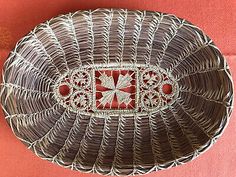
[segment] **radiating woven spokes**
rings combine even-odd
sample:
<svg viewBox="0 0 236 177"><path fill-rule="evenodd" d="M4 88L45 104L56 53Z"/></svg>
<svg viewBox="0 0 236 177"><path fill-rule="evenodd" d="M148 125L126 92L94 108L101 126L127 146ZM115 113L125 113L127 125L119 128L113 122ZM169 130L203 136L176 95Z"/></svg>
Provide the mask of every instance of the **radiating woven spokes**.
<svg viewBox="0 0 236 177"><path fill-rule="evenodd" d="M7 121L11 127L14 134L38 156L68 168L80 171L111 175L129 175L142 174L163 169L182 164L193 159L210 147L221 134L227 123L232 110L233 93L232 80L227 63L218 49L211 40L197 27L184 20L173 15L156 12L107 9L97 9L99 10L80 11L59 16L39 25L32 31L18 42L16 46L5 63L3 71L3 82L1 86L1 102ZM61 88L65 88L67 92L61 92ZM170 87L171 91L163 90Z"/></svg>

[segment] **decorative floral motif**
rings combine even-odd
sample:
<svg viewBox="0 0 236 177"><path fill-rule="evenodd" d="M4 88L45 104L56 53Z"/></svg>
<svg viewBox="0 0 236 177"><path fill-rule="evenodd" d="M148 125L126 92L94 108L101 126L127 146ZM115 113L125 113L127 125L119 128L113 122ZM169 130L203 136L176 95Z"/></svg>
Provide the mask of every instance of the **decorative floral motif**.
<svg viewBox="0 0 236 177"><path fill-rule="evenodd" d="M128 67L121 68L117 67L100 67L95 68L90 67L77 69L70 71L58 80L56 96L56 99L64 106L75 112L81 111L87 114L95 112L102 112L107 111L111 114L120 112L119 111L132 113L136 112L155 111L161 109L172 102L177 94L177 84L168 76L166 72L156 67L152 66L148 68L143 66L131 67L127 69Z"/></svg>
<svg viewBox="0 0 236 177"><path fill-rule="evenodd" d="M149 88L153 88L157 86L160 82L161 78L161 74L159 72L152 69L147 69L143 71L141 75L141 81L145 87Z"/></svg>
<svg viewBox="0 0 236 177"><path fill-rule="evenodd" d="M63 106L68 108L73 111L77 112L78 111L89 111L91 103L91 95L92 95L90 86L91 80L90 73L87 71L81 69L77 69L67 73L62 77L59 79L57 84L56 85L57 88L54 90L57 90L56 95L55 93L56 98Z"/></svg>
<svg viewBox="0 0 236 177"><path fill-rule="evenodd" d="M84 70L74 70L76 71L72 72L71 76L71 80L75 87L79 88L77 89L85 88L89 87L91 80L91 78L89 72L88 72Z"/></svg>
<svg viewBox="0 0 236 177"><path fill-rule="evenodd" d="M143 93L142 98L141 100L143 105L145 109L151 110L156 108L159 107L159 106L161 102L159 93L155 91L145 91L147 92Z"/></svg>
<svg viewBox="0 0 236 177"><path fill-rule="evenodd" d="M135 93L136 89L134 77L135 77L135 72L133 71L121 70L107 70L103 71L96 71L95 73L97 76L96 81L97 79L96 88L96 107L99 109L105 109L103 108L109 109L107 108L114 109L124 108L133 109L135 106Z"/></svg>
<svg viewBox="0 0 236 177"><path fill-rule="evenodd" d="M141 95L141 104L145 110L149 111L158 110L162 108L173 101L176 94L176 86L175 82L171 80L163 70L161 70L157 71L157 68L151 67L152 68L148 68L141 71L141 80L142 86L140 87Z"/></svg>
<svg viewBox="0 0 236 177"><path fill-rule="evenodd" d="M89 107L91 103L91 99L88 93L81 91L77 91L79 92L76 92L72 95L70 100L71 102L72 107L76 110L84 110Z"/></svg>

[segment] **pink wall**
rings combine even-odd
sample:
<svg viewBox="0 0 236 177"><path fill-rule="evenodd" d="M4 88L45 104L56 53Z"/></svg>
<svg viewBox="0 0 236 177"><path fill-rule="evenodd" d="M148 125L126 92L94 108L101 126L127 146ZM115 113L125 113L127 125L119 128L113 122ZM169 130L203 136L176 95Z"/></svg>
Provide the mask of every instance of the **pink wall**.
<svg viewBox="0 0 236 177"><path fill-rule="evenodd" d="M0 70L9 52L14 46L16 42L25 34L31 30L35 25L61 13L65 13L76 10L103 7L111 7L137 9L153 10L171 13L188 20L203 29L214 41L226 57L232 72L234 80L236 84L236 0L216 0L212 1L200 0L162 0L164 1L153 0L62 0L53 1L47 0L33 1L31 0L0 0ZM5 120L2 112L0 112L0 177L51 177L98 176L91 174L84 174L66 169L60 167L49 162L42 160L37 157L30 151L18 140L14 136ZM233 111L230 122L223 135L213 147L204 154L196 159L184 165L167 170L152 173L144 176L149 177L153 176L164 177L236 177L236 170L235 166L236 162L236 111Z"/></svg>

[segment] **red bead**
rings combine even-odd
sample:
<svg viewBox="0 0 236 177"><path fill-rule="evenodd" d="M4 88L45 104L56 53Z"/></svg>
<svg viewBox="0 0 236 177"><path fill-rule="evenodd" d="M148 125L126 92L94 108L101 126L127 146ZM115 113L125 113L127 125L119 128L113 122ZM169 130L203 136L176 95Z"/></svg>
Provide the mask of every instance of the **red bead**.
<svg viewBox="0 0 236 177"><path fill-rule="evenodd" d="M65 96L69 95L70 91L70 87L68 85L62 84L64 85L60 85L59 88L59 93L62 95L60 96Z"/></svg>
<svg viewBox="0 0 236 177"><path fill-rule="evenodd" d="M162 88L163 93L167 94L171 94L172 92L172 85L170 84L164 84Z"/></svg>

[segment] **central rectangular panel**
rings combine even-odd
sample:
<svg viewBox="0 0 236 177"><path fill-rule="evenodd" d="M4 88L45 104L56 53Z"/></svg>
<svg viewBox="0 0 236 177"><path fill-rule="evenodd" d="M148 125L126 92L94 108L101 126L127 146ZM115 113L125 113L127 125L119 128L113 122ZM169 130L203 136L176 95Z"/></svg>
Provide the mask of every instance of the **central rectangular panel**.
<svg viewBox="0 0 236 177"><path fill-rule="evenodd" d="M98 69L94 70L94 74L95 78L94 83L94 95L93 93L94 110L101 111L127 111L135 111L137 107L136 103L137 103L136 93L137 91L137 71L132 68L133 69L127 69L127 70L124 68L120 69L116 68L100 68L102 69Z"/></svg>

